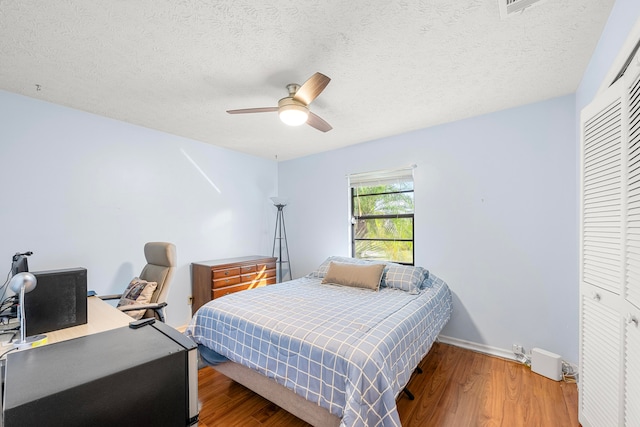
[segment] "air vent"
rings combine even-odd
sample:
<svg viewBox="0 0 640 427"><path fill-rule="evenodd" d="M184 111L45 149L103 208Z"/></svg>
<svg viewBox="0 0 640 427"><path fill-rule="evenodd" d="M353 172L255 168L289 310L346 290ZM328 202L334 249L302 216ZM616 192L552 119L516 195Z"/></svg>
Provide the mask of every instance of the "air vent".
<svg viewBox="0 0 640 427"><path fill-rule="evenodd" d="M523 12L526 8L543 3L543 2L547 0L498 0L501 18L504 19L517 13Z"/></svg>

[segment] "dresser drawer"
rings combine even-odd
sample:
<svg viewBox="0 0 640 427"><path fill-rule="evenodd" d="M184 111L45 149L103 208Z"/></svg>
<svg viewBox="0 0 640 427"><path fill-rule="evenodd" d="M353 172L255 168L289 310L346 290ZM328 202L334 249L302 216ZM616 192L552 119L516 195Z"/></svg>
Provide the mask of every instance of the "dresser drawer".
<svg viewBox="0 0 640 427"><path fill-rule="evenodd" d="M249 287L254 288L266 286L271 284L275 284L275 278L258 278L251 282Z"/></svg>
<svg viewBox="0 0 640 427"><path fill-rule="evenodd" d="M263 263L257 264L257 271L264 271L277 268L276 267L276 263L275 262L271 263Z"/></svg>
<svg viewBox="0 0 640 427"><path fill-rule="evenodd" d="M241 274L241 268L239 267L233 267L225 269L213 270L213 278L214 280L228 277L233 276L237 276Z"/></svg>
<svg viewBox="0 0 640 427"><path fill-rule="evenodd" d="M213 288L215 289L228 286L235 285L241 283L241 276L237 275L235 276L234 276L223 278L213 280Z"/></svg>
<svg viewBox="0 0 640 427"><path fill-rule="evenodd" d="M250 286L247 284L238 284L240 285L229 286L224 288L214 289L213 292L213 299L215 299L229 294L247 289Z"/></svg>
<svg viewBox="0 0 640 427"><path fill-rule="evenodd" d="M276 276L276 270L277 269L273 268L265 271L263 277L270 278L275 278Z"/></svg>
<svg viewBox="0 0 640 427"><path fill-rule="evenodd" d="M248 283L244 283L224 288L214 289L213 292L213 299L214 299L236 292L254 288L267 285L267 283L250 282Z"/></svg>
<svg viewBox="0 0 640 427"><path fill-rule="evenodd" d="M241 274L251 273L256 271L257 266L254 264L251 265L241 266Z"/></svg>
<svg viewBox="0 0 640 427"><path fill-rule="evenodd" d="M258 273L254 272L250 273L244 274L241 275L241 281L242 283L254 281L258 275Z"/></svg>

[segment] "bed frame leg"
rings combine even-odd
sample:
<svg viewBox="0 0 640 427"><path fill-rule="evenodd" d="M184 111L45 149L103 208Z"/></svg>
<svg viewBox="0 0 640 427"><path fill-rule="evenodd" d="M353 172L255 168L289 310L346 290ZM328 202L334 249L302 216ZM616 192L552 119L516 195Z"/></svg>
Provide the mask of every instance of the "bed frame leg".
<svg viewBox="0 0 640 427"><path fill-rule="evenodd" d="M414 400L415 398L413 394L405 387L403 390L403 391L407 396L409 400ZM418 374L422 374L423 372L422 370L418 365L415 370Z"/></svg>
<svg viewBox="0 0 640 427"><path fill-rule="evenodd" d="M403 391L407 396L409 400L414 400L415 398L413 394L405 387L403 390Z"/></svg>

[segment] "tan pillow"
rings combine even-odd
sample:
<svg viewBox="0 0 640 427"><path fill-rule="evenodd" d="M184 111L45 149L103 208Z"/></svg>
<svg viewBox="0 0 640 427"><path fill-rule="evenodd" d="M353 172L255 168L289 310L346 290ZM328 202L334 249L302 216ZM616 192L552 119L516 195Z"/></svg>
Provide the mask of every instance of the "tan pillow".
<svg viewBox="0 0 640 427"><path fill-rule="evenodd" d="M130 282L130 283L122 295L120 300L117 305L117 307L132 305L142 305L150 303L153 293L157 286L157 282L148 282L137 277ZM132 310L125 313L136 319L141 319L146 310Z"/></svg>
<svg viewBox="0 0 640 427"><path fill-rule="evenodd" d="M376 290L378 291L385 265L383 264L376 264L364 265L330 262L327 272L321 283L326 284L336 284L346 286Z"/></svg>

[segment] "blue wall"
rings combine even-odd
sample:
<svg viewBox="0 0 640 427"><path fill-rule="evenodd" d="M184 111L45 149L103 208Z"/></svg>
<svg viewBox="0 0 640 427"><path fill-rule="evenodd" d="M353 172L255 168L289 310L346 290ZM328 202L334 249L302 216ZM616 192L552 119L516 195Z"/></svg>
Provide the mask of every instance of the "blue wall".
<svg viewBox="0 0 640 427"><path fill-rule="evenodd" d="M88 286L101 294L121 293L133 277L140 273L145 263L143 248L146 241L170 241L177 245L178 269L168 297L167 322L174 326L186 325L191 316L188 298L191 293L190 262L270 252L275 211L268 198L276 193L277 163L202 143L11 93L0 91L0 157L3 161L0 170L0 225L0 259L9 270L11 256L18 251L34 251L28 263L32 271L82 266L88 269Z"/></svg>
<svg viewBox="0 0 640 427"><path fill-rule="evenodd" d="M279 195L288 197L287 228L294 274L300 276L314 268L328 255L348 255L350 249L347 174L415 165L415 244L416 264L424 266L448 282L454 294L454 314L442 335L492 348L509 349L514 342L529 348L537 346L562 355L569 360L577 361L578 323L578 268L576 139L574 96L570 95L546 101L281 163L279 167Z"/></svg>

